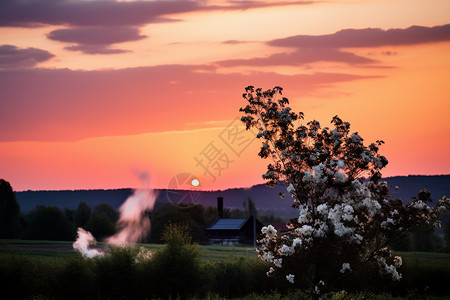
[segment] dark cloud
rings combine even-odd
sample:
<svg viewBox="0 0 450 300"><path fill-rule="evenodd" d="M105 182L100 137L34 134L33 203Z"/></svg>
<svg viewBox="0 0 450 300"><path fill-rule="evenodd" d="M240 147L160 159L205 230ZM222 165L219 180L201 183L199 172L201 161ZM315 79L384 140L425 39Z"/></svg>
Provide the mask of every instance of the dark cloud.
<svg viewBox="0 0 450 300"><path fill-rule="evenodd" d="M46 61L55 56L47 51L35 48L30 48L20 49L15 46L11 45L0 45L0 69L25 68L29 68L34 67L37 63Z"/></svg>
<svg viewBox="0 0 450 300"><path fill-rule="evenodd" d="M80 51L86 54L116 54L127 53L131 51L120 49L110 48L109 46L99 45L76 45L74 46L70 46L64 47L64 49L72 51Z"/></svg>
<svg viewBox="0 0 450 300"><path fill-rule="evenodd" d="M91 137L136 134L151 132L188 129L187 124L195 120L200 123L237 117L236 107L242 106L241 94L245 86L250 85L268 88L278 85L282 86L297 98L313 94L321 88L331 86L336 83L363 79L368 77L348 74L330 73L283 75L271 72L254 72L250 74L219 74L212 66L197 66L167 65L163 66L132 68L117 70L75 71L64 69L40 69L0 71L0 131L0 141L41 140L78 140Z"/></svg>
<svg viewBox="0 0 450 300"><path fill-rule="evenodd" d="M90 1L74 0L0 0L0 26L34 27L46 24L53 25L86 26L139 26L145 24L158 22L179 21L165 17L168 15L187 12L205 10L241 10L264 7L294 5L302 5L316 3L312 1L282 1L278 2L252 1L229 1L229 5L207 5L206 1L196 0L198 1L179 0L139 1L123 2L99 0Z"/></svg>
<svg viewBox="0 0 450 300"><path fill-rule="evenodd" d="M73 43L78 45L65 47L65 49L77 51L81 51L88 54L113 54L127 52L124 50L109 48L109 45L124 42L140 40L146 37L145 35L141 35L138 28L128 26L120 27L86 27L62 29L55 30L46 35L50 39L62 42Z"/></svg>
<svg viewBox="0 0 450 300"><path fill-rule="evenodd" d="M83 27L81 28L58 29L51 32L46 36L50 39L65 42L82 44L87 45L108 45L116 43L139 40L145 38L145 35L140 35L138 28L132 27Z"/></svg>
<svg viewBox="0 0 450 300"><path fill-rule="evenodd" d="M292 53L278 53L266 57L247 59L233 59L216 62L217 65L225 67L244 66L264 66L287 65L296 66L310 63L327 61L328 62L340 62L354 65L372 63L377 61L348 52L346 52L336 49L306 49L300 49Z"/></svg>
<svg viewBox="0 0 450 300"><path fill-rule="evenodd" d="M338 62L353 65L363 65L368 66L378 61L359 55L350 52L349 50L343 52L342 48L349 48L406 45L446 41L450 41L450 24L446 25L431 27L414 26L404 29L391 29L387 30L377 29L345 29L332 34L324 35L299 35L270 41L266 44L277 47L287 47L296 49L291 53L279 53L264 57L260 57L248 59L239 59L227 60L216 62L217 65L225 67L242 66L302 65L317 62ZM397 53L394 51L387 51L382 54L391 55Z"/></svg>
<svg viewBox="0 0 450 300"><path fill-rule="evenodd" d="M450 41L450 24L446 25L432 27L414 26L404 29L392 29L386 30L369 28L365 29L345 29L329 35L299 35L286 38L273 40L267 44L278 47L313 48L343 48L366 47L391 46L398 45L407 45L445 41Z"/></svg>
<svg viewBox="0 0 450 300"><path fill-rule="evenodd" d="M166 21L169 19L161 17L165 15L192 11L198 8L198 4L194 1L139 1L127 2L105 1L76 1L64 0L60 1L48 0L2 0L0 3L0 26L12 26L27 27L38 26L43 24L58 25L83 26L136 26L161 21Z"/></svg>

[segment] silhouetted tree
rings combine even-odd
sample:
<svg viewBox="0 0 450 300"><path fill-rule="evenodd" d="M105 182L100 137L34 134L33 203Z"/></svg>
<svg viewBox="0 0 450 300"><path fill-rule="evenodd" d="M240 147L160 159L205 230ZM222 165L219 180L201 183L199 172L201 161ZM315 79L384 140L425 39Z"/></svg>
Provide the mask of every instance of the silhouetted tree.
<svg viewBox="0 0 450 300"><path fill-rule="evenodd" d="M66 207L65 209L64 207L64 214L66 218L70 223L74 224L74 218L75 210L70 209Z"/></svg>
<svg viewBox="0 0 450 300"><path fill-rule="evenodd" d="M247 199L248 200L243 202L243 206L245 211L246 217L250 217L254 213L256 214L257 211L256 206L254 202L251 198L247 198Z"/></svg>
<svg viewBox="0 0 450 300"><path fill-rule="evenodd" d="M184 299L196 292L202 285L200 265L200 254L198 246L192 243L189 226L185 225L168 223L165 227L162 237L166 245L154 254L153 259L153 270L156 275L154 281L158 287L157 296L162 297L169 295L171 299L175 299L179 298Z"/></svg>
<svg viewBox="0 0 450 300"><path fill-rule="evenodd" d="M119 212L111 207L110 205L106 203L103 203L96 206L95 206L94 210L94 214L100 214L104 215L114 224L118 221L119 217Z"/></svg>
<svg viewBox="0 0 450 300"><path fill-rule="evenodd" d="M151 223L151 232L150 241L160 243L165 226L170 223L175 224L187 225L191 231L192 239L196 242L202 242L206 240L205 228L207 227L205 216L205 209L202 205L170 204L161 204L156 206L152 214Z"/></svg>
<svg viewBox="0 0 450 300"><path fill-rule="evenodd" d="M9 182L5 181L4 179L0 179L0 238L14 238L18 236L20 229L20 223L19 219L20 215L20 208L12 188Z"/></svg>
<svg viewBox="0 0 450 300"><path fill-rule="evenodd" d="M412 251L426 252L430 252L434 250L436 248L434 228L424 228L417 231L412 234Z"/></svg>
<svg viewBox="0 0 450 300"><path fill-rule="evenodd" d="M444 233L445 243L446 241L446 246L450 251L450 218L447 218L443 229Z"/></svg>
<svg viewBox="0 0 450 300"><path fill-rule="evenodd" d="M94 237L98 240L100 240L106 237L113 235L115 232L115 224L110 220L106 214L100 213L93 213L90 220L89 221L86 225L86 230L90 231Z"/></svg>
<svg viewBox="0 0 450 300"><path fill-rule="evenodd" d="M24 233L24 239L49 240L74 240L74 234L72 225L66 218L63 212L57 206L49 206L39 205L27 215L28 222L28 226Z"/></svg>
<svg viewBox="0 0 450 300"><path fill-rule="evenodd" d="M74 214L74 224L75 228L82 227L83 227L87 224L91 217L91 210L89 206L84 202L80 202L77 207Z"/></svg>

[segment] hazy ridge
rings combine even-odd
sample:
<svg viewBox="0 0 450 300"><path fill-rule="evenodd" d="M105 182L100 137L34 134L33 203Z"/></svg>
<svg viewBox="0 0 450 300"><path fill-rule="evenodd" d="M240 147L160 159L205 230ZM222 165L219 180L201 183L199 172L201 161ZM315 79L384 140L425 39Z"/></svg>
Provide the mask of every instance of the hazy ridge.
<svg viewBox="0 0 450 300"><path fill-rule="evenodd" d="M263 184L247 188L235 188L219 191L187 191L160 189L158 194L157 203L165 202L182 203L194 203L206 206L216 206L216 200L218 196L224 197L224 208L243 208L243 202L250 198L254 201L259 212L265 214L271 214L288 217L295 216L295 211L290 206L292 201L284 186L278 186L270 188ZM107 203L116 209L132 194L133 189L113 189L109 190L79 190L57 191L31 191L15 192L22 212L27 213L38 205L57 206L61 208L75 209L80 201L85 201L91 208L101 203ZM431 192L434 202L445 195L450 197L450 175L436 175L432 176L410 175L385 178L383 180L387 181L394 198L398 198L408 203L421 189L426 188ZM283 200L279 196L279 192L284 192L286 196ZM399 188L395 193L395 185Z"/></svg>

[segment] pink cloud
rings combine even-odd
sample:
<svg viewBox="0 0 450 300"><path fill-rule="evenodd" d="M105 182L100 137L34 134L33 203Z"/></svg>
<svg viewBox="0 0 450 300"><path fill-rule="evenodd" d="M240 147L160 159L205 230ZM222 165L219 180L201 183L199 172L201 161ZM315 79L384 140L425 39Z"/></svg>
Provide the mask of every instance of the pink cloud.
<svg viewBox="0 0 450 300"><path fill-rule="evenodd" d="M256 72L248 75L216 73L214 67L175 65L133 68L119 70L81 71L39 69L0 71L0 96L2 108L0 112L0 141L37 140L74 140L107 135L123 135L175 130L192 129L188 124L194 120L199 123L206 123L212 120L232 119L239 115L238 109L242 103L240 96L245 86L252 85L268 88L278 85L282 86L297 96L311 94L321 88L340 82L362 79L367 77L345 74L325 73L294 75L289 76L268 72Z"/></svg>

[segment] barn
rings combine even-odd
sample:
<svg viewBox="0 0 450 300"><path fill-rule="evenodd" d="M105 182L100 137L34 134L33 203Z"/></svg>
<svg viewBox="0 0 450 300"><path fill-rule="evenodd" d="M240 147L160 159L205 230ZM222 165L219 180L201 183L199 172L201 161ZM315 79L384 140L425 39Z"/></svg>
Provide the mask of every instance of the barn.
<svg viewBox="0 0 450 300"><path fill-rule="evenodd" d="M207 228L210 243L215 244L225 245L248 244L255 245L256 235L261 232L263 225L254 215L247 218L234 219L228 218L223 218L223 197L218 197L217 199L218 219L211 227Z"/></svg>

